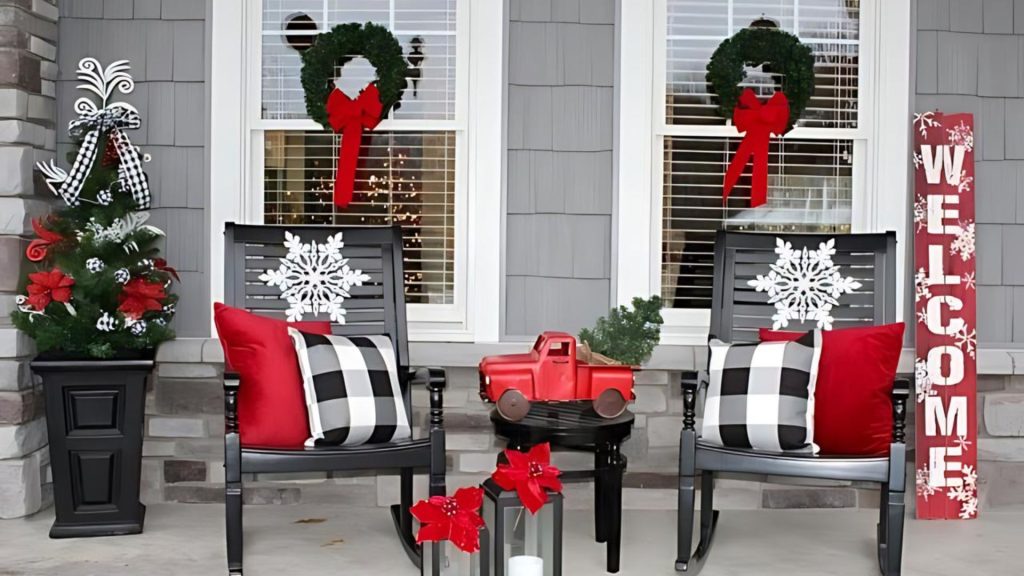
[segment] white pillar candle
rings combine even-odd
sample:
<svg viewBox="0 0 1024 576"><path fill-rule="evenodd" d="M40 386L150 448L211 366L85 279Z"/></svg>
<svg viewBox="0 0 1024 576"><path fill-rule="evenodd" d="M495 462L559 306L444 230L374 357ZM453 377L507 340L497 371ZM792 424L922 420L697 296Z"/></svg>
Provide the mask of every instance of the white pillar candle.
<svg viewBox="0 0 1024 576"><path fill-rule="evenodd" d="M514 556L509 558L508 571L508 576L544 576L543 559L536 556L519 555L521 556Z"/></svg>

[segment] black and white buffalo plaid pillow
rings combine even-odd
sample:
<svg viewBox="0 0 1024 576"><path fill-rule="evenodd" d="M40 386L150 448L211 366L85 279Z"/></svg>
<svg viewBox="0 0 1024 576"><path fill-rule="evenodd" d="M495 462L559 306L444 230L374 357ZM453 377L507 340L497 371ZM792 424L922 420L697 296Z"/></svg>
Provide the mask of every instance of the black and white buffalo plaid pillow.
<svg viewBox="0 0 1024 576"><path fill-rule="evenodd" d="M820 331L809 331L797 341L727 344L713 339L710 344L709 383L704 410L702 437L705 442L721 446L778 452L788 450L817 450L813 443L814 395L821 345Z"/></svg>
<svg viewBox="0 0 1024 576"><path fill-rule="evenodd" d="M410 426L399 384L395 354L390 339L384 336L347 337L309 334L289 327L289 333L295 345L301 371L309 418L311 437L305 445L342 445L351 446L369 443L384 443L412 438Z"/></svg>

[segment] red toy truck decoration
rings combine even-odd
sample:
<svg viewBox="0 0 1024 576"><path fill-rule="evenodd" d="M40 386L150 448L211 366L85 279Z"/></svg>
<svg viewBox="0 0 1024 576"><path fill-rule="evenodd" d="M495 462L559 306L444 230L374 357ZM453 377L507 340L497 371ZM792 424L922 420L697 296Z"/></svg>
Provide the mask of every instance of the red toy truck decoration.
<svg viewBox="0 0 1024 576"><path fill-rule="evenodd" d="M574 336L561 332L545 332L539 336L530 353L485 357L479 364L481 398L486 402L496 403L500 416L510 421L519 421L527 415L531 402L549 402L592 401L595 412L604 418L614 418L624 411L628 402L635 398L633 391L633 367L625 365L588 363L577 359L577 346Z"/></svg>

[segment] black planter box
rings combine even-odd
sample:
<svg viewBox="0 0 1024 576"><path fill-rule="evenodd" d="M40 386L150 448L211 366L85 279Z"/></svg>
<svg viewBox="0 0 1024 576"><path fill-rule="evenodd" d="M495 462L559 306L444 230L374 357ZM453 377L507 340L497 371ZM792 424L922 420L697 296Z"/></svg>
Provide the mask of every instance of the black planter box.
<svg viewBox="0 0 1024 576"><path fill-rule="evenodd" d="M128 359L96 360L66 359L56 356L40 357L31 363L32 371L41 376L44 387L56 516L49 535L55 538L121 535L142 533L146 507L139 502L139 492L146 380L155 365L151 354Z"/></svg>

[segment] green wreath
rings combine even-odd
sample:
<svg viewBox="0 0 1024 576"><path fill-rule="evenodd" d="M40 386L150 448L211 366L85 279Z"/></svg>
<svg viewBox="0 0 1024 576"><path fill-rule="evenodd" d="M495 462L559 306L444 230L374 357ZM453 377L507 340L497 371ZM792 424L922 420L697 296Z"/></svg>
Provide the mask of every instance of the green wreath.
<svg viewBox="0 0 1024 576"><path fill-rule="evenodd" d="M303 66L301 74L301 83L304 89L307 113L314 120L330 130L326 108L328 98L334 87L335 69L351 60L354 55L361 55L375 67L377 76L376 83L383 107L381 119L386 118L393 107L400 102L407 81L408 65L399 42L386 27L369 23L349 23L336 26L331 31L318 35L313 45L302 53Z"/></svg>
<svg viewBox="0 0 1024 576"><path fill-rule="evenodd" d="M758 66L762 63L770 63L771 73L783 76L782 89L789 101L790 113L787 131L791 130L803 113L815 89L814 55L810 47L802 43L796 36L780 30L764 28L746 28L722 42L715 51L707 67L706 79L719 99L719 114L725 118L731 118L742 91L739 85L745 77L744 65Z"/></svg>

